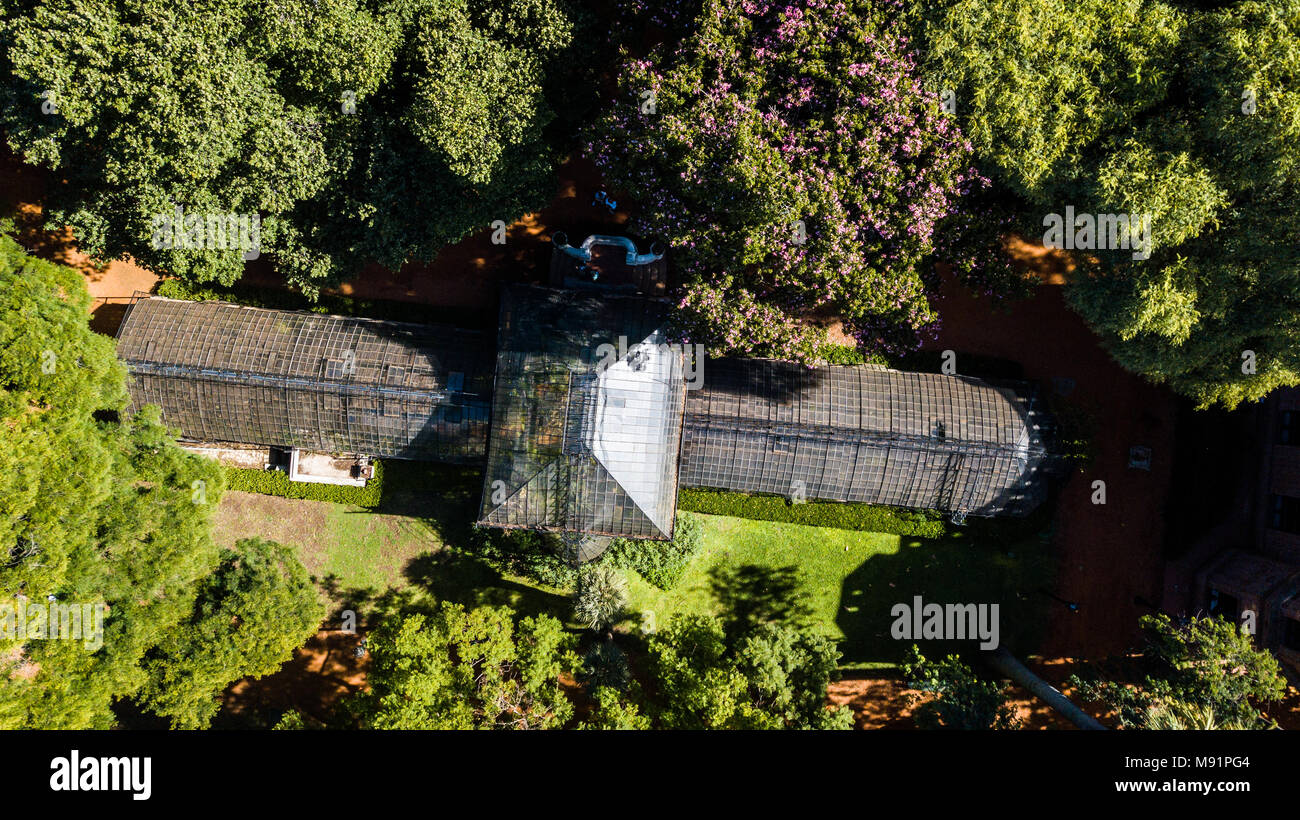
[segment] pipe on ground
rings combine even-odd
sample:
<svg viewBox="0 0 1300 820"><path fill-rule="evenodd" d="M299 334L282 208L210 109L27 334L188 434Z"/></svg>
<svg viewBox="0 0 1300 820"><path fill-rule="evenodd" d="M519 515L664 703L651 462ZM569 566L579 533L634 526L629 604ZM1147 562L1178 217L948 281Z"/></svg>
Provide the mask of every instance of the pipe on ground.
<svg viewBox="0 0 1300 820"><path fill-rule="evenodd" d="M998 671L1029 691L1080 729L1089 730L1106 730L1105 726L1091 716L1085 713L1058 690L1026 667L1004 647L999 647L985 658Z"/></svg>

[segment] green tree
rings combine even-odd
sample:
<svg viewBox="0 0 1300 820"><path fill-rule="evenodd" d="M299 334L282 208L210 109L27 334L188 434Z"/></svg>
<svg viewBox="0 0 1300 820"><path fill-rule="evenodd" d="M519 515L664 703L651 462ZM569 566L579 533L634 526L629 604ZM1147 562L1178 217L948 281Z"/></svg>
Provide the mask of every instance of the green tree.
<svg viewBox="0 0 1300 820"><path fill-rule="evenodd" d="M1228 407L1261 398L1279 386L1300 384L1300 347L1295 343L1300 304L1300 230L1292 216L1300 184L1300 1L1284 0L1279 3L1242 2L1218 11L1195 13L1187 38L1181 82L1187 89L1187 101L1164 114L1154 128L1197 158L1199 177L1211 176L1225 204L1213 210L1215 218L1210 226L1146 262L1127 262L1079 281L1072 290L1073 303L1106 340L1120 364L1170 386L1205 406L1216 402ZM1178 181L1176 197L1190 197L1200 211L1210 195L1205 183ZM1200 216L1183 218L1190 225Z"/></svg>
<svg viewBox="0 0 1300 820"><path fill-rule="evenodd" d="M678 615L649 641L649 670L656 697L655 715L663 729L702 729L851 728L853 718L845 707L827 708L827 686L836 670L840 654L831 639L779 624L764 624L737 641L730 641L717 620L701 616Z"/></svg>
<svg viewBox="0 0 1300 820"><path fill-rule="evenodd" d="M642 714L635 700L616 689L604 686L595 688L591 696L593 703L591 713L578 728L590 730L646 730L653 727L650 718Z"/></svg>
<svg viewBox="0 0 1300 820"><path fill-rule="evenodd" d="M429 613L413 613L387 618L367 639L372 662L369 678L370 690L357 696L352 706L363 727L380 729L561 728L573 717L573 707L560 686L560 675L573 676L578 666L574 639L555 618L544 615L516 619L506 607L483 606L468 610L459 604L441 602Z"/></svg>
<svg viewBox="0 0 1300 820"><path fill-rule="evenodd" d="M552 75L573 74L573 20L563 4L549 0L278 0L207 0L178 6L157 0L39 0L5 12L0 60L0 122L11 148L25 161L51 168L69 182L51 189L46 216L51 225L71 225L81 248L98 259L132 257L150 268L196 281L234 282L244 269L245 249L159 247L155 220L180 208L188 215L237 214L261 217L259 250L273 255L288 280L309 293L354 274L369 260L396 268L409 258L431 259L444 245L500 219L510 221L550 196L558 153L542 135L554 116L547 91Z"/></svg>
<svg viewBox="0 0 1300 820"><path fill-rule="evenodd" d="M972 669L954 654L940 661L927 660L913 644L910 658L902 667L908 686L933 697L915 695L910 698L915 708L914 719L919 727L927 729L1017 729L1021 725L1008 703L1001 683L979 679Z"/></svg>
<svg viewBox="0 0 1300 820"><path fill-rule="evenodd" d="M1300 230L1292 216L1300 182L1300 0L1238 2L1213 10L1188 9L1155 0L1121 3L1098 0L1064 0L951 0L921 7L912 15L925 54L924 71L955 92L958 120L974 142L984 171L1020 198L1022 229L1032 236L1042 231L1040 220L1051 213L1150 214L1150 255L1112 249L1076 252L1079 271L1067 296L1121 365L1194 399L1201 406L1257 400L1280 386L1300 384L1300 348L1295 342L1300 302Z"/></svg>
<svg viewBox="0 0 1300 820"><path fill-rule="evenodd" d="M152 407L129 416L124 371L114 356L112 339L92 333L87 324L90 299L80 275L67 268L30 257L10 237L0 234L0 548L0 595L9 606L19 601L105 606L101 646L74 640L0 639L0 727L107 728L115 724L112 701L136 695L147 679L142 663L147 653L183 625L192 613L200 582L216 568L219 554L209 535L210 515L223 489L218 465L177 448Z"/></svg>
<svg viewBox="0 0 1300 820"><path fill-rule="evenodd" d="M1086 699L1103 701L1115 709L1121 726L1128 728L1265 728L1276 724L1261 715L1261 706L1280 699L1287 688L1276 659L1267 651L1253 647L1251 636L1221 617L1194 617L1180 624L1161 614L1141 618L1144 643L1135 685L1100 678L1075 676L1072 680Z"/></svg>
<svg viewBox="0 0 1300 820"><path fill-rule="evenodd" d="M590 690L609 688L622 692L627 690L632 682L631 668L625 653L620 649L611 636L592 645L583 655L579 677L579 681Z"/></svg>
<svg viewBox="0 0 1300 820"><path fill-rule="evenodd" d="M218 569L200 583L193 615L152 650L144 666L149 677L138 700L151 711L170 718L175 728L205 728L219 708L219 695L231 683L245 676L259 677L276 672L317 629L326 612L318 591L291 548L258 539L239 540L234 550L223 550Z"/></svg>
<svg viewBox="0 0 1300 820"><path fill-rule="evenodd" d="M628 603L626 579L612 566L595 565L584 567L579 576L579 583L574 602L574 609L576 618L589 628L598 631L611 629L624 615Z"/></svg>
<svg viewBox="0 0 1300 820"><path fill-rule="evenodd" d="M957 212L963 195L986 184L973 168L970 145L940 108L936 90L924 88L909 47L880 4L855 0L843 3L706 0L693 33L673 45L622 65L614 102L591 128L588 152L611 184L639 201L631 224L635 232L667 240L683 287L679 304L682 328L717 352L813 359L826 335L806 320L817 311L834 312L866 351L910 351L936 318L929 299L935 284L931 263L945 220Z"/></svg>
<svg viewBox="0 0 1300 820"><path fill-rule="evenodd" d="M1253 722L1244 723L1235 718L1223 719L1209 706L1189 704L1181 701L1171 701L1148 706L1143 720L1146 728L1154 730L1170 730L1174 731L1191 730L1203 731L1218 730L1248 730L1256 727Z"/></svg>
<svg viewBox="0 0 1300 820"><path fill-rule="evenodd" d="M951 90L958 121L974 145L982 167L1030 203L1052 202L1060 191L1076 184L1085 155L1097 140L1164 99L1176 59L1184 19L1165 3L1148 0L1119 3L1108 0L945 0L914 6L924 73L937 88Z"/></svg>

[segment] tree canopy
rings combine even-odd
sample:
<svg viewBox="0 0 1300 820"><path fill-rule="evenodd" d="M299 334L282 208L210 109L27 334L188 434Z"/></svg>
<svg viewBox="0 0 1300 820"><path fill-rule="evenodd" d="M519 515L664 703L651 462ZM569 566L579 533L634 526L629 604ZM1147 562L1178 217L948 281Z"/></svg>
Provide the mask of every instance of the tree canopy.
<svg viewBox="0 0 1300 820"><path fill-rule="evenodd" d="M248 0L210 0L180 5L154 0L39 0L6 13L0 67L1 126L12 149L25 161L54 169L70 183L52 190L46 216L54 226L71 225L81 249L100 259L129 256L162 273L229 284L241 275L249 248L158 247L155 220L180 208L185 218L221 213L259 217L258 253L271 253L289 282L307 291L353 276L366 261L397 267L408 259L431 259L442 247L498 219L510 221L549 198L557 153L542 132L554 116L551 71L568 76L582 65L569 59L575 23L561 0L279 0L269 5Z"/></svg>
<svg viewBox="0 0 1300 820"><path fill-rule="evenodd" d="M827 707L827 685L837 671L840 654L833 640L786 624L764 623L742 635L728 636L715 618L679 615L649 640L650 676L657 695L652 711L661 727L672 729L851 729L852 715L845 707Z"/></svg>
<svg viewBox="0 0 1300 820"><path fill-rule="evenodd" d="M1023 231L1032 236L1041 232L1045 217L1072 207L1080 214L1150 214L1149 258L1113 248L1075 251L1079 270L1069 290L1071 302L1102 338L1118 362L1205 405L1257 400L1279 386L1300 383L1300 349L1295 342L1300 303L1300 234L1292 216L1300 182L1300 0L1237 2L1215 10L1194 10L1155 0L1121 3L1104 0L1065 0L951 0L925 7L915 15L925 74L954 92L958 122L972 140L983 171L1020 198Z"/></svg>
<svg viewBox="0 0 1300 820"><path fill-rule="evenodd" d="M943 221L958 212L962 195L987 183L972 167L971 145L940 107L936 91L924 87L907 40L874 2L829 3L819 0L727 2L705 1L692 33L677 44L623 64L613 105L593 126L587 149L611 184L639 202L631 224L638 233L667 239L684 288L680 304L684 328L718 352L812 358L823 336L806 320L820 312L832 312L869 351L909 351L937 319L928 297L935 283L929 265Z"/></svg>
<svg viewBox="0 0 1300 820"><path fill-rule="evenodd" d="M643 669L634 676L626 656L611 637L599 638L580 659L576 652L579 639L549 614L523 617L504 606L467 606L418 599L398 605L367 638L370 689L352 697L347 709L361 727L380 729L516 728L521 729L722 729L851 728L853 718L846 707L827 707L827 685L836 673L840 656L834 640L788 624L768 622L752 625L744 632L727 633L716 618L679 615L646 641ZM579 716L574 704L582 702L586 714Z"/></svg>
<svg viewBox="0 0 1300 820"><path fill-rule="evenodd" d="M0 571L4 603L50 601L105 606L102 646L93 651L79 640L8 640L0 653L6 674L0 675L0 723L7 726L88 728L112 726L111 701L133 693L143 684L142 656L180 623L193 603L197 582L213 570L217 554L207 530L211 506L220 496L221 482L216 465L184 453L169 440L154 411L125 418L125 372L114 356L112 339L94 334L87 325L89 297L79 275L70 269L30 257L9 236L0 236L0 474L0 537L6 559Z"/></svg>
<svg viewBox="0 0 1300 820"><path fill-rule="evenodd" d="M145 665L148 677L139 701L156 714L168 716L176 728L205 728L220 706L218 697L229 684L245 676L259 677L276 672L316 631L326 613L316 587L291 548L256 538L239 540L235 549L223 549L216 572L199 582L195 608L189 619L150 652Z"/></svg>
<svg viewBox="0 0 1300 820"><path fill-rule="evenodd" d="M1266 650L1254 648L1251 636L1221 617L1196 617L1177 623L1164 614L1144 616L1141 621L1144 643L1132 685L1094 675L1074 678L1083 697L1107 702L1116 712L1121 726L1129 728L1222 728L1255 729L1274 725L1260 713L1262 706L1280 699L1287 689L1277 660Z"/></svg>
<svg viewBox="0 0 1300 820"><path fill-rule="evenodd" d="M209 533L211 512L223 492L219 466L177 447L153 407L128 415L124 369L114 356L113 341L88 329L90 298L78 272L30 256L10 237L0 232L0 602L9 614L29 606L102 607L102 635L95 641L17 635L10 620L0 638L0 727L107 728L115 726L114 701L137 697L158 671L159 652L202 639L203 620L194 621L196 607L227 574L213 575L223 560ZM205 679L206 696L243 674L270 670L231 656L241 646L212 638L205 647L230 663ZM301 632L263 623L258 634L268 641L267 650L302 639ZM238 586L249 601L276 590L246 578Z"/></svg>
<svg viewBox="0 0 1300 820"><path fill-rule="evenodd" d="M558 620L545 614L517 619L507 607L482 606L470 609L456 603L440 602L428 612L411 612L389 616L366 639L372 663L368 677L370 690L357 696L351 705L363 727L379 729L562 728L572 716L574 708L560 686L560 674L572 677L578 665L573 636L566 633Z"/></svg>
<svg viewBox="0 0 1300 820"><path fill-rule="evenodd" d="M958 656L952 654L939 661L926 659L914 644L909 659L902 668L908 685L924 695L913 697L911 702L916 706L914 719L919 727L927 729L968 729L981 730L996 729L1007 730L1020 728L1020 722L1008 702L1001 682L981 679L975 675L973 669Z"/></svg>

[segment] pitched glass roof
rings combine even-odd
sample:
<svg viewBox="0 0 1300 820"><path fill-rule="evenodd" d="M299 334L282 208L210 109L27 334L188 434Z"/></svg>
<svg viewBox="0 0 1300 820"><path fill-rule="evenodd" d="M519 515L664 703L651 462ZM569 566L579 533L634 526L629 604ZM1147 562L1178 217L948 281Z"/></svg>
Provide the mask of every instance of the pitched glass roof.
<svg viewBox="0 0 1300 820"><path fill-rule="evenodd" d="M677 471L684 398L681 348L669 345L661 330L666 316L664 304L644 299L604 295L598 298L530 286L509 286L503 292L492 425L480 520L485 525L622 537L664 539L672 536L675 517Z"/></svg>

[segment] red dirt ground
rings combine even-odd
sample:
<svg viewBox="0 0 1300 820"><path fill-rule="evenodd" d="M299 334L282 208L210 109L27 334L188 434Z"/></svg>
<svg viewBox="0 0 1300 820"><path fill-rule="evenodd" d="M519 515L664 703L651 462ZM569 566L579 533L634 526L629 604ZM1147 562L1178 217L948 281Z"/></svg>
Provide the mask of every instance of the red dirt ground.
<svg viewBox="0 0 1300 820"><path fill-rule="evenodd" d="M558 183L554 199L541 211L521 218L507 228L505 245L491 243L492 231L489 227L443 250L432 262L410 262L395 272L374 264L365 267L353 281L342 284L335 292L368 300L390 300L492 311L495 316L501 282L512 281L545 282L550 258L550 235L556 230L566 230L570 237L583 237L591 233L618 233L627 219L625 212L610 214L604 207L592 207L593 195L603 187L597 169L584 158L574 157L558 168ZM244 277L251 283L281 287L282 282L268 266L259 266Z"/></svg>
<svg viewBox="0 0 1300 820"><path fill-rule="evenodd" d="M336 630L321 630L276 673L258 680L246 679L239 681L223 695L222 714L238 718L248 714L275 714L295 709L316 720L323 721L329 717L331 708L345 695L358 691L364 684L368 656L357 658L355 650L365 636Z"/></svg>
<svg viewBox="0 0 1300 820"><path fill-rule="evenodd" d="M274 715L294 709L323 722L343 697L363 688L368 658L357 659L354 651L364 635L322 629L278 673L259 680L245 679L224 693L222 714L238 719L247 715ZM912 696L919 693L907 688L896 675L876 674L851 675L830 685L828 695L831 704L850 706L858 729L914 729ZM1013 686L1009 691L1009 702L1027 730L1071 729L1075 727L1022 688ZM1066 659L1031 660L1027 666L1063 692L1087 712L1110 726L1114 716L1097 704L1077 701L1074 692L1064 681L1078 669L1075 663ZM1268 712L1286 730L1300 729L1300 691L1290 688L1285 699ZM588 706L579 695L577 716L582 717ZM561 680L565 689L578 693L572 680Z"/></svg>
<svg viewBox="0 0 1300 820"><path fill-rule="evenodd" d="M1042 653L1046 656L1095 658L1130 648L1136 635L1137 618L1152 610L1135 599L1159 603L1163 587L1162 518L1173 456L1175 399L1172 393L1120 368L1101 347L1099 340L1067 305L1060 284L1066 271L1059 258L1039 248L1013 242L1012 253L1043 282L1028 299L1000 304L973 294L946 276L937 306L943 325L939 337L926 348L956 350L959 373L962 352L1008 359L1022 364L1026 378L1051 386L1054 377L1074 380L1067 401L1086 409L1096 422L1092 433L1097 456L1082 473L1074 473L1062 489L1056 507L1052 540L1059 556L1054 595L1079 605L1077 613L1055 600L1050 605L1050 623ZM1153 449L1151 472L1127 469L1128 451L1131 445L1146 445ZM1092 504L1093 481L1105 481L1106 504Z"/></svg>
<svg viewBox="0 0 1300 820"><path fill-rule="evenodd" d="M502 281L544 281L549 262L551 232L566 229L571 236L582 237L590 233L617 233L628 218L624 210L614 214L592 204L593 195L603 187L594 165L578 156L560 165L555 196L542 211L525 216L508 227L504 246L491 243L492 230L487 228L444 250L431 262L410 262L396 272L373 264L363 269L353 281L341 284L334 292L370 300L402 301L495 312ZM76 249L71 229L51 233L41 229L42 207L51 176L46 171L19 163L11 154L0 152L0 215L13 215L19 229L18 240L35 254L83 271L90 294L98 300L129 298L135 291L150 291L161 277L133 262L116 260L100 266ZM268 263L251 263L243 279L250 284L277 287L284 283ZM104 306L97 301L96 312Z"/></svg>
<svg viewBox="0 0 1300 820"><path fill-rule="evenodd" d="M829 686L829 698L833 705L848 705L854 712L856 727L860 729L916 729L912 717L915 711L910 698L919 693L906 687L898 677L883 675L875 676L848 677ZM1078 700L1075 690L1065 683L1071 674L1081 670L1078 664L1067 659L1031 660L1026 666L1057 688L1084 711L1108 726L1114 727L1114 714L1102 705ZM1076 729L1073 725L1027 691L1017 686L1010 686L1008 700L1025 730ZM1285 698L1268 710L1268 714L1285 730L1300 730L1300 689L1288 688Z"/></svg>
<svg viewBox="0 0 1300 820"><path fill-rule="evenodd" d="M17 240L35 255L69 266L83 273L90 294L94 300L92 304L92 327L101 332L114 332L125 311L125 299L137 291L149 292L160 277L131 261L115 260L101 265L76 248L72 230L46 231L41 228L43 221L43 205L48 185L52 184L48 172L22 164L6 152L0 151L0 217L13 217L17 231Z"/></svg>
<svg viewBox="0 0 1300 820"><path fill-rule="evenodd" d="M920 693L906 687L897 675L850 676L829 686L829 696L831 704L848 706L854 711L856 727L860 729L914 729L913 715L915 711L910 699ZM1009 689L1008 701L1025 729L1037 730L1054 729L1074 729L1073 725L1025 690L1014 686ZM1074 665L1067 661L1056 660L1043 662L1029 662L1028 667L1071 697L1074 692L1062 683L1074 670ZM1085 711L1100 719L1108 717L1104 711L1088 707L1096 704L1085 704Z"/></svg>

